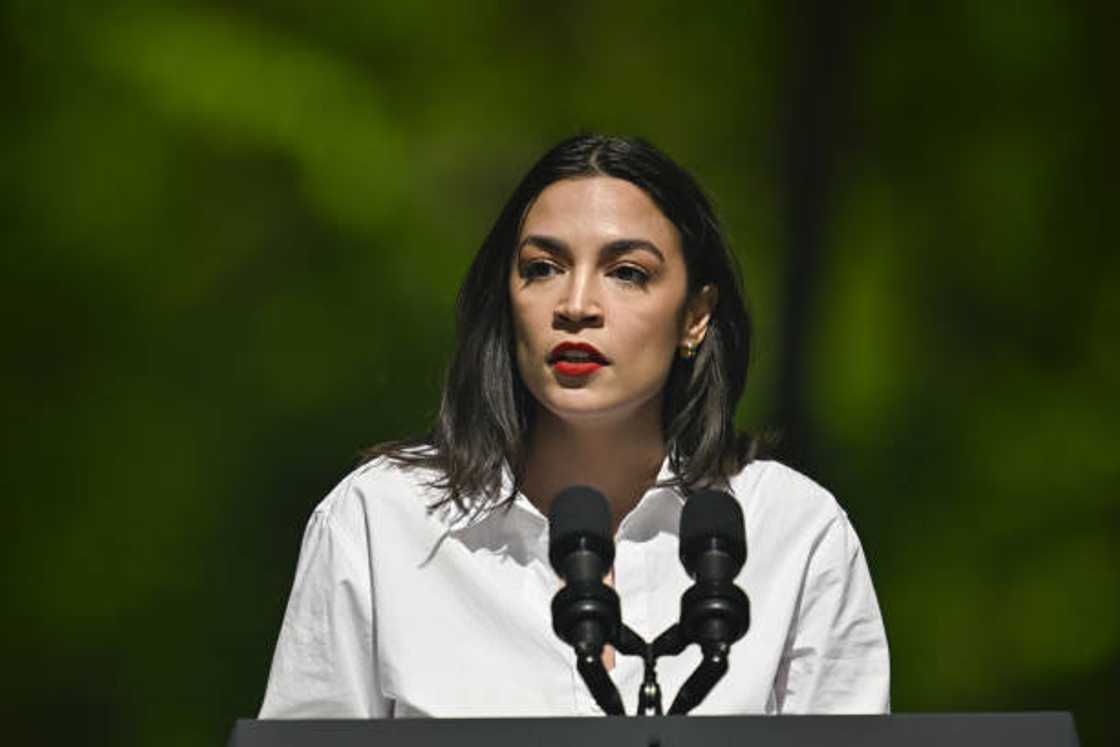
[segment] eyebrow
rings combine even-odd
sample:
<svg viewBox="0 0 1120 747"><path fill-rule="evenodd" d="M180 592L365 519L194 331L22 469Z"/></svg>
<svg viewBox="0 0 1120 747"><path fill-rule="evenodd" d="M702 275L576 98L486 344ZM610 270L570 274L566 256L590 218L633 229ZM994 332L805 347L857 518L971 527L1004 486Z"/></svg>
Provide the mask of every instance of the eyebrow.
<svg viewBox="0 0 1120 747"><path fill-rule="evenodd" d="M666 262L663 254L654 243L644 239L619 239L607 243L600 248L600 254L613 258L632 251L646 251L656 256L662 262ZM518 251L529 244L552 254L568 257L572 254L567 243L554 237L532 234L525 237L518 246Z"/></svg>

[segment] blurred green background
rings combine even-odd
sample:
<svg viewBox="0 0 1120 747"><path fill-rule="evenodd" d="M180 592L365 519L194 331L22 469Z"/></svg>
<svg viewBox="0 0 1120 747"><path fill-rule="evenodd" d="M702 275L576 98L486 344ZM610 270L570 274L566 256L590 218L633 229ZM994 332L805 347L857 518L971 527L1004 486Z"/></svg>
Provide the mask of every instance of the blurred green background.
<svg viewBox="0 0 1120 747"><path fill-rule="evenodd" d="M222 744L234 719L257 711L307 515L369 443L424 430L433 412L452 335L453 294L469 260L520 174L551 143L582 128L644 135L692 170L714 197L742 263L758 329L758 349L740 423L785 432L781 456L829 487L847 508L865 543L891 638L895 711L1073 709L1085 745L1120 744L1120 533L1117 401L1120 255L1115 251L1116 24L1105 4L948 2L936 4L695 3L645 1L598 4L209 2L132 4L3 2L0 24L4 115L0 121L2 159L5 472L3 704L45 738L108 745Z"/></svg>

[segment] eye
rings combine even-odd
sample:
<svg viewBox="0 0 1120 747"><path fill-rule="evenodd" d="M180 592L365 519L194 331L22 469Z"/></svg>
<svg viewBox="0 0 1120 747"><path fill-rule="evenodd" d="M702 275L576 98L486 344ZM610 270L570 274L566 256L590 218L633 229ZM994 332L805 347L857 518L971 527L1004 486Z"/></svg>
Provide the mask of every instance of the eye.
<svg viewBox="0 0 1120 747"><path fill-rule="evenodd" d="M544 279L553 276L559 272L559 268L551 262L541 259L536 259L521 264L519 268L519 276L527 281Z"/></svg>
<svg viewBox="0 0 1120 747"><path fill-rule="evenodd" d="M621 265L611 270L609 274L618 280L629 285L640 287L644 287L647 283L650 277L648 272L638 266L632 265Z"/></svg>

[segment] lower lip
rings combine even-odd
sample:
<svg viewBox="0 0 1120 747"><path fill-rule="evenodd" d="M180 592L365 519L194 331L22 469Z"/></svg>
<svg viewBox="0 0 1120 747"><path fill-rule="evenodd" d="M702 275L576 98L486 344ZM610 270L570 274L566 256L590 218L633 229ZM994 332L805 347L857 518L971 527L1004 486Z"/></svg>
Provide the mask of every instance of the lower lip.
<svg viewBox="0 0 1120 747"><path fill-rule="evenodd" d="M552 365L555 371L561 375L571 377L582 377L590 375L602 367L602 363L592 362L582 362L558 361Z"/></svg>

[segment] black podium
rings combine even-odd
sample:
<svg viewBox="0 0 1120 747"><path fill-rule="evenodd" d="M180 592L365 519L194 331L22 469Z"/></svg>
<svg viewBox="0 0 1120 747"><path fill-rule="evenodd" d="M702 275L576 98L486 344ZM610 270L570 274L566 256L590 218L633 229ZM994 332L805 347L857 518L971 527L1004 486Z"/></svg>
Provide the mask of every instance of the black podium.
<svg viewBox="0 0 1120 747"><path fill-rule="evenodd" d="M1072 717L1067 713L1040 712L1000 714L902 714L882 716L682 717L493 719L410 719L369 721L329 720L238 720L232 732L228 747L570 747L825 747L1079 747Z"/></svg>

